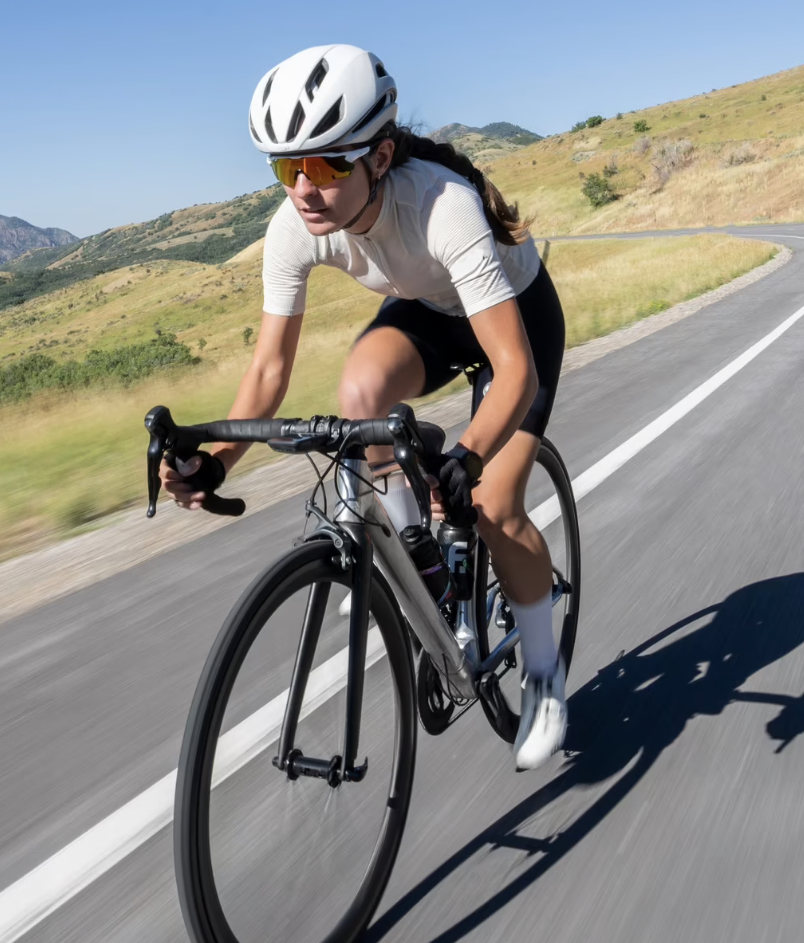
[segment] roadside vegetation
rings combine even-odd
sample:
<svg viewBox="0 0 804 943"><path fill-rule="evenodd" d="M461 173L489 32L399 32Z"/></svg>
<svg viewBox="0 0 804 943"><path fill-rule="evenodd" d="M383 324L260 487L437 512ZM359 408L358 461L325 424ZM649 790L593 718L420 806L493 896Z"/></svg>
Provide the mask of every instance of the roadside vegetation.
<svg viewBox="0 0 804 943"><path fill-rule="evenodd" d="M9 457L0 470L0 560L96 525L104 515L137 504L145 506L145 412L159 402L168 405L179 423L224 418L250 356L261 312L261 243L256 243L222 266L166 261L101 275L0 313L1 370L24 362L35 353L53 360L50 370L69 363L117 363L126 348L136 360L144 351L181 348L180 364L160 365L149 377L121 379L104 374L100 386L43 389L14 403L0 403L0 421ZM773 257L776 246L716 235L683 238L551 244L549 266L566 311L568 347L599 336L728 281ZM282 411L292 415L337 412L336 388L342 364L354 337L375 313L379 298L334 269L315 269L308 293L309 301L292 383ZM241 472L271 460L273 454L254 446L237 468Z"/></svg>

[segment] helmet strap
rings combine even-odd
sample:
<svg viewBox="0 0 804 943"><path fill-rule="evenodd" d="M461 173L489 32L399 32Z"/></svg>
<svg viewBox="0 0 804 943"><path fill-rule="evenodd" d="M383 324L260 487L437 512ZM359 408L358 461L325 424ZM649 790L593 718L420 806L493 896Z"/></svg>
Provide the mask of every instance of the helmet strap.
<svg viewBox="0 0 804 943"><path fill-rule="evenodd" d="M367 201L357 214L341 228L346 231L357 222L371 205L375 202L378 195L380 186L384 179L387 173L378 177L373 181ZM370 177L373 173L371 165L366 156L362 158L367 167Z"/></svg>

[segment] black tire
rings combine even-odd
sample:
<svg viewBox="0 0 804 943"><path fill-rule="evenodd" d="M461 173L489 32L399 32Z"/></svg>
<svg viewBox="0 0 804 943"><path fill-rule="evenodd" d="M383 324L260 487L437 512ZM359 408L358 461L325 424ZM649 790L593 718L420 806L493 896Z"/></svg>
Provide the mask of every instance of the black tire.
<svg viewBox="0 0 804 943"><path fill-rule="evenodd" d="M562 574L572 591L563 597L564 609L560 632L560 649L568 673L572 659L576 639L580 600L581 570L580 537L576 505L568 472L555 446L546 437L542 442L535 463L541 466L549 477L558 498L564 533L566 569ZM488 547L479 539L477 553L477 581L476 588L478 639L481 659L487 658L490 650L486 604L488 586L494 581L488 577L490 561ZM518 713L518 705L510 705L514 713Z"/></svg>
<svg viewBox="0 0 804 943"><path fill-rule="evenodd" d="M297 548L257 578L234 607L212 647L196 689L183 739L177 776L174 834L174 855L179 897L187 930L193 943L239 943L223 910L213 870L209 816L214 755L226 706L237 676L248 651L277 608L294 593L319 581L351 586L351 574L333 562L333 549L330 541L314 541ZM375 568L372 581L370 610L378 625L386 649L395 698L395 742L388 795L380 830L357 893L342 915L333 914L323 943L351 943L365 929L381 900L399 848L409 806L414 771L417 724L411 652L405 624L387 582ZM342 784L338 789L360 789L360 784ZM283 875L281 860L276 862L278 881ZM271 773L284 778L284 774L270 767Z"/></svg>

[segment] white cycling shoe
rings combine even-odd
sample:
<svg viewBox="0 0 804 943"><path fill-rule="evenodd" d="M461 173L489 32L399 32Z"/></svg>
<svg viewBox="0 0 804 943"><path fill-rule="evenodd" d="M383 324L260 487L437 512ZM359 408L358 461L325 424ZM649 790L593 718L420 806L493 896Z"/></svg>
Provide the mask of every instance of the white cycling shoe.
<svg viewBox="0 0 804 943"><path fill-rule="evenodd" d="M553 676L539 677L524 676L522 684L521 717L518 733L514 745L514 751L517 770L535 769L546 761L563 746L567 725L567 710L565 696L565 680L566 674L563 660L560 655Z"/></svg>

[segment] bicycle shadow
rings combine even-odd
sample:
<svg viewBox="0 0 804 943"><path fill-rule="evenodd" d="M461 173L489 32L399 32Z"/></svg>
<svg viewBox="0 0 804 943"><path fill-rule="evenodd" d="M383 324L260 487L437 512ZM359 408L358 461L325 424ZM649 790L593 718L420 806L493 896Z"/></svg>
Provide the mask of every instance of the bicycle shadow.
<svg viewBox="0 0 804 943"><path fill-rule="evenodd" d="M539 858L524 872L445 931L432 938L430 943L458 941L516 898L584 839L648 772L661 753L682 734L689 720L700 715L716 716L735 701L775 704L783 709L766 727L769 738L781 741L777 754L804 730L804 697L739 691L749 677L804 643L804 573L762 581L742 588L720 603L692 614L619 657L569 698L570 727L564 749L572 753L557 777L501 817L423 879L374 922L363 939L378 942L444 880L482 851L515 847ZM627 769L620 778L564 831L540 840L518 834L517 829L535 814L574 788L601 783ZM673 640L677 633L711 614L713 619Z"/></svg>

